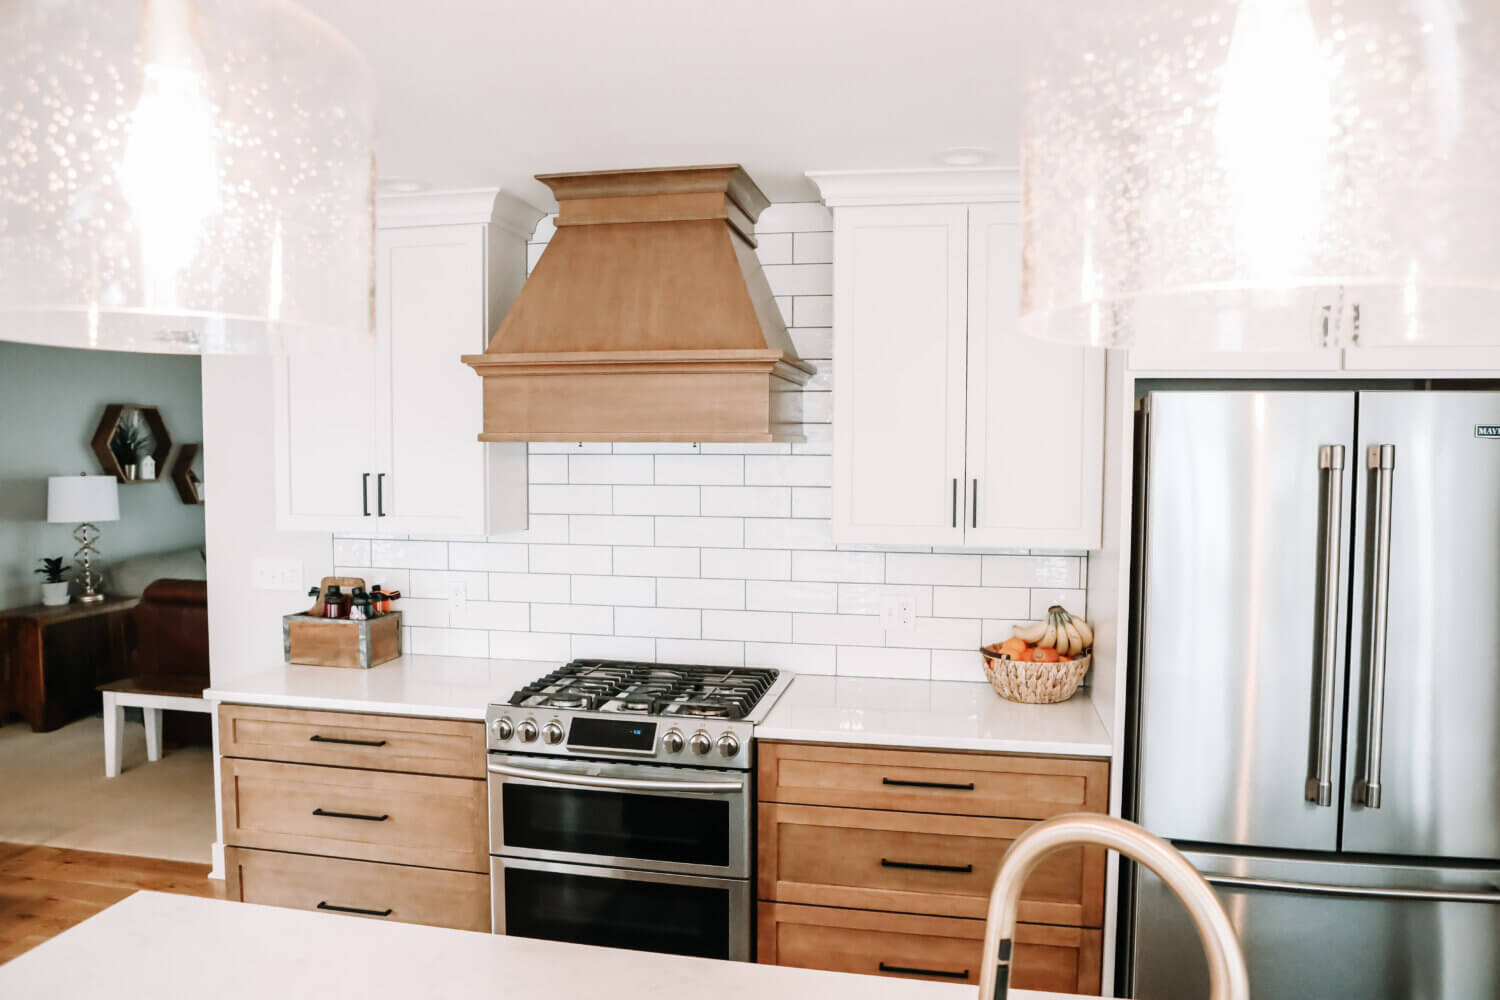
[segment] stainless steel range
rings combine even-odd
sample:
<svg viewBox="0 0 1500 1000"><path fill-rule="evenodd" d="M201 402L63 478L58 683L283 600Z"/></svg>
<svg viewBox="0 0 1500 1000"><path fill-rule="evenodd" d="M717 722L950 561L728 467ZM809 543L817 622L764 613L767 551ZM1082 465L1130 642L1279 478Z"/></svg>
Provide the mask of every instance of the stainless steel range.
<svg viewBox="0 0 1500 1000"><path fill-rule="evenodd" d="M496 933L707 957L750 960L753 934L753 732L792 679L773 670L586 659L573 661L487 709L487 725L493 924Z"/></svg>

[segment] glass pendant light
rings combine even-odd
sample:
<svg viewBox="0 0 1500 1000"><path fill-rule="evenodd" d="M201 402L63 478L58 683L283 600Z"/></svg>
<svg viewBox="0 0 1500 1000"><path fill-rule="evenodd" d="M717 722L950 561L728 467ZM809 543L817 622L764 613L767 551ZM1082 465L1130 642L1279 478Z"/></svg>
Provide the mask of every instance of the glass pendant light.
<svg viewBox="0 0 1500 1000"><path fill-rule="evenodd" d="M292 3L272 0L11 0L0 9L0 339L132 351L221 353L323 348L371 336L372 284L374 85L368 65L342 37Z"/></svg>
<svg viewBox="0 0 1500 1000"><path fill-rule="evenodd" d="M1122 0L1111 4L1053 3L1035 7L1046 19L1044 40L1030 48L1023 84L1023 331L1043 339L1113 347L1270 351L1364 346L1500 344L1500 3L1488 0Z"/></svg>

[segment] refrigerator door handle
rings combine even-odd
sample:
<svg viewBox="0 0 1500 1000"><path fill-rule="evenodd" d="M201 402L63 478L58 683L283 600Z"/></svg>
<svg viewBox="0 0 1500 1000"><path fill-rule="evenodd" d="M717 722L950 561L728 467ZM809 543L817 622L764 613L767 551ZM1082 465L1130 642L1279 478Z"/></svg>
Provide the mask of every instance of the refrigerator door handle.
<svg viewBox="0 0 1500 1000"><path fill-rule="evenodd" d="M1213 875L1204 875L1205 879L1210 885L1238 889L1257 889L1316 895L1420 901L1500 904L1500 888L1473 891L1463 890L1436 890L1372 887L1309 883L1274 879Z"/></svg>
<svg viewBox="0 0 1500 1000"><path fill-rule="evenodd" d="M1326 480L1326 498L1323 516L1326 547L1319 582L1323 607L1321 638L1321 687L1316 722L1318 727L1317 752L1314 774L1308 777L1305 784L1305 799L1321 807L1333 807L1333 743L1335 727L1339 577L1341 551L1342 499L1344 445L1324 445L1319 448L1319 465Z"/></svg>
<svg viewBox="0 0 1500 1000"><path fill-rule="evenodd" d="M1387 650L1388 605L1390 574L1392 498L1394 459L1394 445L1370 445L1367 454L1367 468L1376 473L1373 587L1368 644L1370 652L1369 685L1367 692L1365 776L1354 784L1353 794L1355 803L1374 810L1381 807L1381 773L1383 742L1383 711Z"/></svg>

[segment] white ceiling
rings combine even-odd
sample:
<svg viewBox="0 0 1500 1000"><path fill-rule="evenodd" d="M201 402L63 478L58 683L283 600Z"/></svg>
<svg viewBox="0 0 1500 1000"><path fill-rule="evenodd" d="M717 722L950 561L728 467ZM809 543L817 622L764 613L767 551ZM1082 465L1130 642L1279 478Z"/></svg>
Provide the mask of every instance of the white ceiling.
<svg viewBox="0 0 1500 1000"><path fill-rule="evenodd" d="M1018 147L1017 54L1023 49L1025 3L1008 0L581 0L302 0L359 45L374 66L380 99L380 176L416 180L435 187L501 185L544 209L555 206L534 173L722 162L741 162L774 201L815 200L816 191L802 175L806 170L931 166L939 152L955 146L993 150L997 165L1014 165Z"/></svg>

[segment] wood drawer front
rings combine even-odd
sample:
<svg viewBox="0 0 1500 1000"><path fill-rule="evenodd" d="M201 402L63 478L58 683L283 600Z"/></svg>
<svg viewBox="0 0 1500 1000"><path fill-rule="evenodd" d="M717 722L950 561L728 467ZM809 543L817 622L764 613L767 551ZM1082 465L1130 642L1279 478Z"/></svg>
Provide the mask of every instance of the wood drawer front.
<svg viewBox="0 0 1500 1000"><path fill-rule="evenodd" d="M1074 811L1107 812L1108 799L1108 761L1067 758L950 753L758 742L758 778L761 801L1028 819L1042 819Z"/></svg>
<svg viewBox="0 0 1500 1000"><path fill-rule="evenodd" d="M758 961L766 964L977 985L980 977L985 927L984 921L761 902L758 913ZM1102 968L1102 930L1021 923L1017 925L1012 985L1016 988L1093 995L1100 993Z"/></svg>
<svg viewBox="0 0 1500 1000"><path fill-rule="evenodd" d="M491 931L489 880L488 875L229 847L226 851L228 899L300 909L348 913L352 910L369 911L352 915L482 932Z"/></svg>
<svg viewBox="0 0 1500 1000"><path fill-rule="evenodd" d="M484 778L486 745L483 723L477 722L329 712L224 704L220 709L220 753L225 756L475 778Z"/></svg>
<svg viewBox="0 0 1500 1000"><path fill-rule="evenodd" d="M488 872L488 814L485 781L225 758L221 762L225 843L237 846L478 872ZM349 818L353 816L386 817L382 819Z"/></svg>
<svg viewBox="0 0 1500 1000"><path fill-rule="evenodd" d="M763 804L759 806L759 896L762 900L983 919L1000 861L1015 838L1032 824L1028 821ZM1106 852L1101 848L1064 848L1049 857L1031 874L1021 898L1020 920L1094 927L1102 926ZM928 870L908 865L973 866L970 871Z"/></svg>

